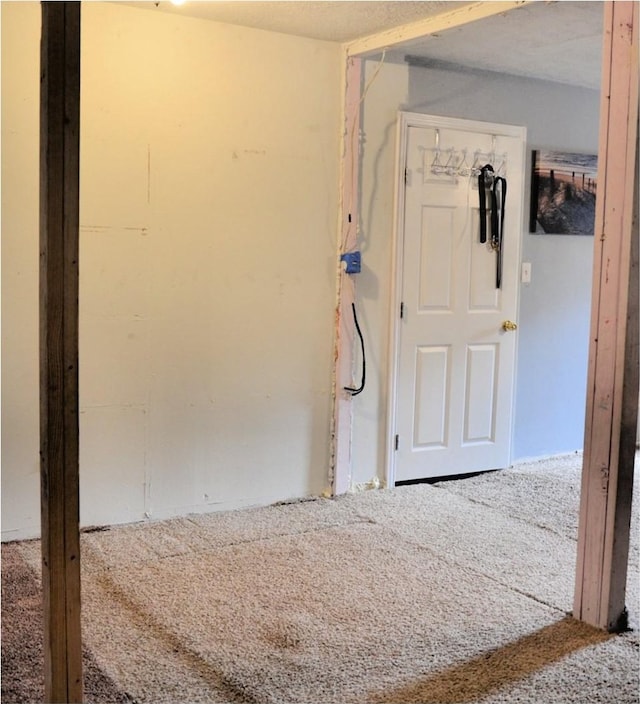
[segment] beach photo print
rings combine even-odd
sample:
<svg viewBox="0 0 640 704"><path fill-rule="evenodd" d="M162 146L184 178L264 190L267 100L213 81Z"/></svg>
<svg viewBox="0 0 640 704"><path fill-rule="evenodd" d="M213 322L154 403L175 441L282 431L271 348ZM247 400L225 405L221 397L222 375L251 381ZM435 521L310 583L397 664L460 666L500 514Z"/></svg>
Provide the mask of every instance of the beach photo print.
<svg viewBox="0 0 640 704"><path fill-rule="evenodd" d="M597 187L597 155L554 151L534 150L532 154L530 233L542 234L594 235L595 203Z"/></svg>

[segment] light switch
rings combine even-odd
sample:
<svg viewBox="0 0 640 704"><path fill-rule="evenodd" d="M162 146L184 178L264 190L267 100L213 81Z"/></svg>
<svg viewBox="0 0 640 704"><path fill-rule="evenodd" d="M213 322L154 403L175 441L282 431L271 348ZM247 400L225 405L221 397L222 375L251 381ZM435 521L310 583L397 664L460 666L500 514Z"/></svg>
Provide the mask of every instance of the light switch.
<svg viewBox="0 0 640 704"><path fill-rule="evenodd" d="M527 262L523 262L521 269L521 282L527 284L531 282L531 263Z"/></svg>

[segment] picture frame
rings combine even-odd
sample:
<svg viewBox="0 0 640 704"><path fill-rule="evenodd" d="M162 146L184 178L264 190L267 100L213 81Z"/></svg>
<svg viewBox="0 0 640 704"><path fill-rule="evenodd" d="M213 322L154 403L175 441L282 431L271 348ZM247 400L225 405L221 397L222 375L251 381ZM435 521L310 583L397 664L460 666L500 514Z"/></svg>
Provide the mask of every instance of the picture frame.
<svg viewBox="0 0 640 704"><path fill-rule="evenodd" d="M597 192L597 155L580 153L545 150L532 150L531 172L531 195L529 233L553 235L593 235L595 222L595 204Z"/></svg>

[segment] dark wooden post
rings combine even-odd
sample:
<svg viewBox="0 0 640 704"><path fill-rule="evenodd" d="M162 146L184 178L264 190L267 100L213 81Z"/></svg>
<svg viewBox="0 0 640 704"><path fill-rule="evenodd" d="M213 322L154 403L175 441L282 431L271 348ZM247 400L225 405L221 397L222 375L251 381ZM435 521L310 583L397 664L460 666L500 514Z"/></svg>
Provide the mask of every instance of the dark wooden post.
<svg viewBox="0 0 640 704"><path fill-rule="evenodd" d="M580 510L574 616L598 627L612 631L623 629L626 624L625 592L627 571L638 401L638 245L637 195L638 185L637 159L638 119L638 3L606 2L605 6L603 68L596 212L593 288L584 455Z"/></svg>
<svg viewBox="0 0 640 704"><path fill-rule="evenodd" d="M42 572L44 617L45 702L81 702L83 691L80 609L78 335L79 165L80 61L80 2L42 2L40 149L40 427Z"/></svg>

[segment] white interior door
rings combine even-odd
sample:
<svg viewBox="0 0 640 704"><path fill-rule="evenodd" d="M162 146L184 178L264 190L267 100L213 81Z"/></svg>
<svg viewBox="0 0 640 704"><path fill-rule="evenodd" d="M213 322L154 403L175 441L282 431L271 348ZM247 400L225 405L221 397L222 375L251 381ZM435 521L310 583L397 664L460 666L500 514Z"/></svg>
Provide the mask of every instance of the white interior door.
<svg viewBox="0 0 640 704"><path fill-rule="evenodd" d="M396 481L460 474L504 467L509 465L517 331L505 329L505 321L517 322L520 246L523 217L523 191L525 128L494 125L445 118L402 114L400 154L401 172L406 174L404 187L399 189L398 276L396 287L400 319L396 322L395 369L395 409L390 430L392 477ZM507 187L503 237L501 286L496 285L497 254L491 247L490 222L486 245L480 242L479 192L476 168L490 162L497 174L506 177Z"/></svg>

